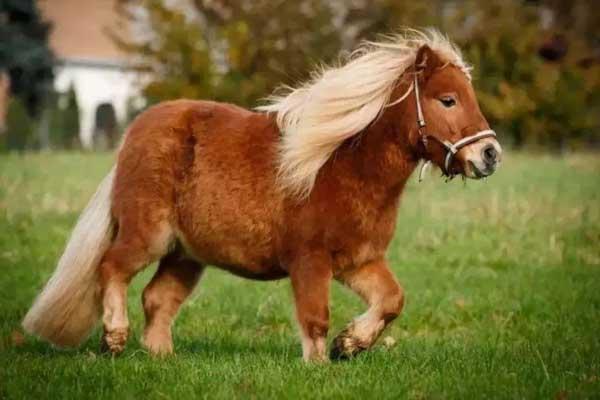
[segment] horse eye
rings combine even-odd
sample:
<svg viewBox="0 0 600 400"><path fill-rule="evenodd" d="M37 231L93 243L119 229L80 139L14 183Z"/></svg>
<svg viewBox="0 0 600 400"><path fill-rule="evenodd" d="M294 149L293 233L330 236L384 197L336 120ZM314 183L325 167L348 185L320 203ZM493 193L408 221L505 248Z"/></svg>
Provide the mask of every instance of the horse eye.
<svg viewBox="0 0 600 400"><path fill-rule="evenodd" d="M455 99L451 97L447 96L443 97L438 100L445 106L443 107L449 108L453 107L456 103Z"/></svg>

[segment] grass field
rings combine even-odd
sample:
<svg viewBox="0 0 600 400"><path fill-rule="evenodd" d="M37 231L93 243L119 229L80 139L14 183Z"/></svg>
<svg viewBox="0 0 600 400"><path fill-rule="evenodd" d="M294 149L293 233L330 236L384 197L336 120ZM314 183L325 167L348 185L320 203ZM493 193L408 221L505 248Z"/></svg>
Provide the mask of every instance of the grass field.
<svg viewBox="0 0 600 400"><path fill-rule="evenodd" d="M600 398L600 155L574 155L561 158L515 154L508 157L498 173L486 182L446 183L432 176L422 184L411 182L403 199L396 237L389 251L389 259L408 296L404 313L384 335L395 339L395 346L378 345L371 351L349 362L324 365L304 365L297 336L288 281L261 283L243 280L211 268L190 301L184 307L174 327L176 357L151 360L138 342L143 322L139 294L156 266L152 266L133 281L129 307L134 333L124 354L116 359L98 353L99 335L97 331L81 349L61 352L20 333L19 321L53 269L76 217L113 160L109 155L42 154L19 156L0 156L0 398L120 399L125 398L375 398ZM353 294L336 284L331 297L332 323L331 337L364 308Z"/></svg>

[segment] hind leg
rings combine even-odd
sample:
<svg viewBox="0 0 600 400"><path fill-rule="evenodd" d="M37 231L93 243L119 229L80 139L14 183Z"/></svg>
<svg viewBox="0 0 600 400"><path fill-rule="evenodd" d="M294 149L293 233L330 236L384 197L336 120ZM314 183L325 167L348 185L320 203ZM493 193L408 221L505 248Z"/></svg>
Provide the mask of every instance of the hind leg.
<svg viewBox="0 0 600 400"><path fill-rule="evenodd" d="M171 331L171 325L181 305L192 292L202 274L204 267L200 264L184 257L178 253L171 253L161 259L157 272L143 291L143 304L146 320L146 325L142 342L152 355L162 355L171 354L173 350Z"/></svg>
<svg viewBox="0 0 600 400"><path fill-rule="evenodd" d="M102 348L114 354L122 352L128 337L129 325L127 314L127 288L132 278L147 265L165 254L172 240L172 232L169 225L165 222L153 223L143 227L135 225L128 221L120 221L118 234L115 240L104 256L100 266L99 282L102 299L103 313L102 319L104 330Z"/></svg>

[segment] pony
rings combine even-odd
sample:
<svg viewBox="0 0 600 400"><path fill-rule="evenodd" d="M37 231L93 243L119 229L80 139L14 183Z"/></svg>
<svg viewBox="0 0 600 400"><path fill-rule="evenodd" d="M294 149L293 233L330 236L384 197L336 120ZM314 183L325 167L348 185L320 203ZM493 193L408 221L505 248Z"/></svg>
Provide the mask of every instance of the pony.
<svg viewBox="0 0 600 400"><path fill-rule="evenodd" d="M302 86L285 88L253 111L230 104L208 101L184 100L167 101L151 107L136 118L125 135L116 162L81 215L55 271L22 322L25 330L60 347L78 346L101 319L103 325L102 348L116 355L123 351L128 337L127 288L132 278L148 264L159 261L157 271L142 293L145 322L142 343L153 356L173 353L171 326L179 308L195 287L209 264L248 279L266 280L290 277L304 360L313 361L350 358L371 347L384 330L402 311L406 295L386 261L386 250L394 234L400 197L407 181L421 160L436 164L449 179L457 175L477 179L492 175L501 161L501 147L480 110L471 82L470 68L455 45L438 31L407 31L376 42L366 42L341 64L323 68ZM368 308L336 336L328 354L326 341L329 327L329 290L333 279L345 285L362 298Z"/></svg>

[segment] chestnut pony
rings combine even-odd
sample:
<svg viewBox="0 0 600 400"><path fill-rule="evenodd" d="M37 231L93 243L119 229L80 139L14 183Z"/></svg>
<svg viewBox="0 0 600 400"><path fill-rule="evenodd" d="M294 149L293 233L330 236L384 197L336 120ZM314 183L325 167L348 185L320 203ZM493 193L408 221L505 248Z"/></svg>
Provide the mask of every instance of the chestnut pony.
<svg viewBox="0 0 600 400"><path fill-rule="evenodd" d="M310 82L276 97L255 112L234 105L205 101L180 100L162 103L145 111L131 124L119 152L117 164L105 178L79 220L55 272L23 321L26 330L59 346L76 346L86 337L101 316L104 330L103 346L113 354L123 351L128 335L127 286L135 274L158 259L158 270L142 294L146 320L143 341L150 353L162 355L173 352L171 326L179 307L195 288L207 264L216 266L248 279L271 280L290 276L305 360L325 360L329 317L329 290L333 278L346 285L366 302L368 310L349 324L333 341L331 358L347 358L369 348L403 308L404 294L386 261L386 250L394 233L400 196L407 181L421 159L438 165L446 175L479 178L492 174L499 162L501 149L478 106L468 68L456 47L436 31L406 33L360 47L344 64L320 71Z"/></svg>

